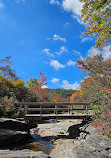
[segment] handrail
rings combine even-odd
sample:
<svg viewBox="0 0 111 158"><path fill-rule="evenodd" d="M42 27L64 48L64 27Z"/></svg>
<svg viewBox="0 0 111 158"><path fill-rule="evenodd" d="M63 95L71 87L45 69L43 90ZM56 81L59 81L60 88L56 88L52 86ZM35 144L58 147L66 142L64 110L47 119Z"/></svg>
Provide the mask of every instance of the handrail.
<svg viewBox="0 0 111 158"><path fill-rule="evenodd" d="M78 103L73 102L75 103L69 102L16 102L13 104L18 105L32 105L36 106L36 105L40 106L42 104L45 106L56 105L54 104L63 105L88 105L92 104L90 102L88 103L82 103L78 102Z"/></svg>
<svg viewBox="0 0 111 158"><path fill-rule="evenodd" d="M40 113L40 119L42 119L43 111L53 111L56 117L56 121L57 120L58 112L60 111L64 112L62 111L68 111L71 117L72 115L73 117L73 110L82 110L80 111L85 110L86 112L86 116L88 116L89 110L93 110L90 108L93 106L93 103L83 103L77 102L79 103L65 102L15 102L17 103L13 103L18 106L20 105L22 106L21 110L24 111L24 118L27 110L27 112L31 111L29 112L34 112L35 110L35 112L39 111ZM83 105L82 108L72 107L75 105ZM62 105L68 105L68 107L59 107ZM90 105L91 107L89 107ZM70 113L71 111L71 115ZM51 107L52 106L54 107ZM47 107L49 108L46 108Z"/></svg>

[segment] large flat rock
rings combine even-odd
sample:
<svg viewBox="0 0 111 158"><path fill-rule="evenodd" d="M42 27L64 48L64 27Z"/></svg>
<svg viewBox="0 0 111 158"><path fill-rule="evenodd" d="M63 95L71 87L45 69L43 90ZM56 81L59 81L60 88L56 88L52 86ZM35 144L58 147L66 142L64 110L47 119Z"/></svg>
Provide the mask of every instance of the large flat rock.
<svg viewBox="0 0 111 158"><path fill-rule="evenodd" d="M6 147L10 147L12 144L14 147L15 143L23 143L24 142L30 138L30 136L27 132L17 131L2 129L0 129L0 148Z"/></svg>
<svg viewBox="0 0 111 158"><path fill-rule="evenodd" d="M74 148L74 151L73 149L75 156L76 154L76 158L110 158L111 154L111 139L108 138L100 135L91 135L91 136L79 145L78 147Z"/></svg>
<svg viewBox="0 0 111 158"><path fill-rule="evenodd" d="M12 144L14 147L15 143L18 144L16 143L20 144L24 143L30 139L30 136L31 138L29 131L30 133L30 129L37 127L37 125L29 124L28 124L23 121L19 121L15 119L4 118L0 118L0 148L6 147L10 147Z"/></svg>
<svg viewBox="0 0 111 158"><path fill-rule="evenodd" d="M19 150L15 151L5 150L0 150L0 158L51 158L49 156L45 154L41 151L39 151L35 152L27 149L28 150Z"/></svg>
<svg viewBox="0 0 111 158"><path fill-rule="evenodd" d="M23 121L19 121L15 119L1 118L0 119L0 129L4 129L18 131L25 131L29 132L30 130L31 129L37 127L36 123L35 125L33 124L26 123Z"/></svg>

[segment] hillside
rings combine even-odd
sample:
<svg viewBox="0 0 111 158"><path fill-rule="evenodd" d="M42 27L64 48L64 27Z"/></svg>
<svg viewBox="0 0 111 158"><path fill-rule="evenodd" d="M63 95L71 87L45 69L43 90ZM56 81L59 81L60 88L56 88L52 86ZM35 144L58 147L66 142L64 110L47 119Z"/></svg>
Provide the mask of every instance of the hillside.
<svg viewBox="0 0 111 158"><path fill-rule="evenodd" d="M55 93L61 97L66 99L70 99L70 97L73 93L77 91L78 90L73 90L69 89L71 90L63 89L50 89L50 93L55 94Z"/></svg>

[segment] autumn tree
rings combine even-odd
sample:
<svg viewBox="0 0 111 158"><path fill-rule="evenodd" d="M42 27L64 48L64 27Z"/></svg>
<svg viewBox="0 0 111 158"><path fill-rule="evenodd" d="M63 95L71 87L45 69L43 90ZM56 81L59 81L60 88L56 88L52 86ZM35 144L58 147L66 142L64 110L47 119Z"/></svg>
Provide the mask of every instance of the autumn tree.
<svg viewBox="0 0 111 158"><path fill-rule="evenodd" d="M14 79L18 78L17 77L15 73L15 69L14 71L11 66L14 64L9 60L11 60L11 56L7 56L9 57L5 57L5 59L0 59L0 76L1 74L5 77Z"/></svg>
<svg viewBox="0 0 111 158"><path fill-rule="evenodd" d="M109 0L79 0L83 2L83 6L82 13L81 17L86 24L86 30L82 33L82 37L84 37L87 33L90 36L94 36L97 40L96 39L96 43L95 47L102 47L106 45L110 44L111 40L111 1Z"/></svg>
<svg viewBox="0 0 111 158"><path fill-rule="evenodd" d="M15 97L17 101L22 102L23 101L27 101L28 99L27 100L28 96L28 92L29 94L28 89L25 85L24 81L21 79L17 79L13 81L13 83L14 89L13 87L14 91L13 89Z"/></svg>
<svg viewBox="0 0 111 158"><path fill-rule="evenodd" d="M109 105L111 95L110 91L111 85L111 58L104 60L101 54L99 55L97 55L91 58L92 57L86 57L84 61L80 60L77 61L78 66L81 70L86 72L87 76L81 83L81 96L83 96L84 100L87 100L95 102L96 101L100 102L102 104L107 105L105 104Z"/></svg>
<svg viewBox="0 0 111 158"><path fill-rule="evenodd" d="M98 130L99 134L101 134L111 138L111 126L110 122L111 118L111 111L110 113L111 107L111 58L104 60L101 54L100 55L96 55L93 57L86 57L84 61L80 60L77 61L78 64L80 69L86 72L86 76L81 83L81 97L83 101L88 102L99 103L99 105L95 106L93 106L93 110L95 110L95 113L93 122L90 124L96 127L98 126Z"/></svg>
<svg viewBox="0 0 111 158"><path fill-rule="evenodd" d="M42 72L39 72L40 77L38 79L34 78L32 78L27 82L27 86L29 89L32 99L39 102L42 101L48 101L48 93L49 89L48 88L44 88L44 85L45 87L47 83L47 79Z"/></svg>
<svg viewBox="0 0 111 158"><path fill-rule="evenodd" d="M30 88L33 88L36 83L37 85L37 80L34 76L33 78L30 78L27 82L26 86Z"/></svg>
<svg viewBox="0 0 111 158"><path fill-rule="evenodd" d="M15 73L15 72L12 68L13 63L12 63L10 55L9 57L5 57L4 59L0 59L0 97L2 97L6 96L11 97L13 94L14 87L13 82L14 80L18 79Z"/></svg>
<svg viewBox="0 0 111 158"><path fill-rule="evenodd" d="M71 96L70 99L71 102L79 102L81 99L81 92L79 91L74 92Z"/></svg>

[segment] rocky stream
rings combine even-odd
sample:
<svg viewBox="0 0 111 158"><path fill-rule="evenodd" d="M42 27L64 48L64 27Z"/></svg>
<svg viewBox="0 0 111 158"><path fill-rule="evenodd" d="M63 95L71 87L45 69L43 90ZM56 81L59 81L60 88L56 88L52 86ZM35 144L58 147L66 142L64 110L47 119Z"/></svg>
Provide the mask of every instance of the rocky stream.
<svg viewBox="0 0 111 158"><path fill-rule="evenodd" d="M10 119L0 118L0 158L111 158L111 139L105 137L100 135L97 135L96 130L94 127L90 126L89 122L84 122L81 120L64 120L58 121L56 122L52 120L49 122L39 123L38 125L28 124L23 121L19 121L12 119Z"/></svg>

